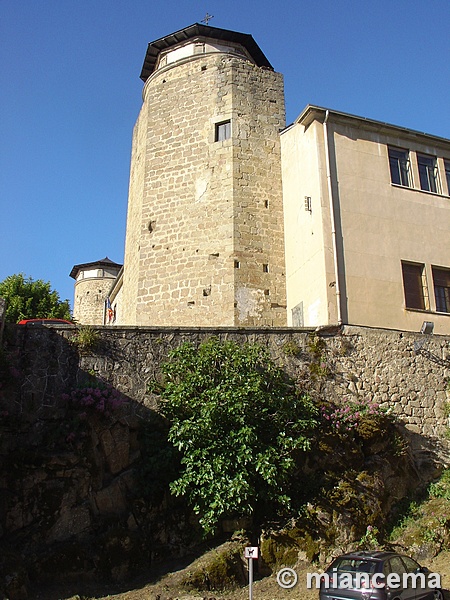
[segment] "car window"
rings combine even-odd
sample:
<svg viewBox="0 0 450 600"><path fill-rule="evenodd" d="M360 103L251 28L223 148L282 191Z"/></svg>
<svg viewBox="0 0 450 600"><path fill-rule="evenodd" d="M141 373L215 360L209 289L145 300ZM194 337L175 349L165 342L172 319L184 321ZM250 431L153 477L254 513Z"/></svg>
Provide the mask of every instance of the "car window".
<svg viewBox="0 0 450 600"><path fill-rule="evenodd" d="M401 575L407 572L404 564L400 557L401 556L395 556L390 559L390 566L391 572L396 573Z"/></svg>
<svg viewBox="0 0 450 600"><path fill-rule="evenodd" d="M330 566L333 570L337 569L337 572L348 572L355 573L360 572L365 573L372 574L376 572L377 565L377 561L368 559L363 559L351 558L345 557L347 558L338 559Z"/></svg>
<svg viewBox="0 0 450 600"><path fill-rule="evenodd" d="M407 573L413 573L417 571L420 567L420 566L417 562L410 558L405 556L401 556L402 560L405 565Z"/></svg>

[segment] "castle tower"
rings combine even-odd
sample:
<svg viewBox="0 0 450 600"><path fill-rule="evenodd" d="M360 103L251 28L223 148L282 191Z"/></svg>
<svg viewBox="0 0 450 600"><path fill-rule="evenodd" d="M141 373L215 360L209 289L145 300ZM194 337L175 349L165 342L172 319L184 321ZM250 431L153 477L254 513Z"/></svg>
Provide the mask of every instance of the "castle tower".
<svg viewBox="0 0 450 600"><path fill-rule="evenodd" d="M106 257L98 261L75 265L70 272L70 276L75 279L73 317L76 322L85 325L100 325L105 323L105 303L108 297L110 289L116 278L122 266Z"/></svg>
<svg viewBox="0 0 450 600"><path fill-rule="evenodd" d="M132 325L203 326L284 326L286 322L280 145L279 132L285 127L285 107L282 75L275 72L251 35L215 28L208 25L195 24L149 44L141 75L144 82L143 103L133 136L120 323Z"/></svg>

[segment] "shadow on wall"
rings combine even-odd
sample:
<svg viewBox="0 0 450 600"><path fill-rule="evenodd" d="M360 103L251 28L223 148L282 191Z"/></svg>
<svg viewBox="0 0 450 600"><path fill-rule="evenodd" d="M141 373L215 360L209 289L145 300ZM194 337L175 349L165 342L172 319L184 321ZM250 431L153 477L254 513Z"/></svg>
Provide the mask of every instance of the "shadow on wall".
<svg viewBox="0 0 450 600"><path fill-rule="evenodd" d="M374 362L394 368L406 361L408 372L434 371L433 378L428 374L427 387L442 386L440 364L418 364L409 342L396 332L346 336L337 331L326 338L307 331L233 329L220 331L192 329L101 328L79 336L81 328L25 327L11 326L5 330L5 345L0 357L0 560L0 591L12 600L25 599L27 588L62 584L79 594L98 583L110 582L112 594L138 575L148 581L189 557L202 548L200 527L183 500L170 496L167 484L176 478L179 458L167 441L168 425L156 411L156 397L148 390L149 382L158 380L161 364L167 360L168 352L187 340L196 345L214 335L223 339L267 345L278 363L299 382L308 382L313 397L330 401L333 414L355 401L361 402L386 380L372 381ZM424 471L437 468L436 440L408 432L410 443L405 445L405 428L368 418L356 437L345 437L323 421L314 450L298 473L296 484L303 494L308 486L324 488L326 493L311 503L311 521L296 526L302 540L295 540L295 548L309 539L311 557L325 557L334 544L351 545L368 518L382 523L395 502L423 483ZM358 387L364 374L367 389L359 399ZM102 584L102 596L108 589Z"/></svg>
<svg viewBox="0 0 450 600"><path fill-rule="evenodd" d="M27 598L27 590L41 584L73 584L79 594L82 586L97 581L120 583L142 574L149 581L158 570L158 563L167 559L179 559L189 554L200 539L200 531L186 506L168 493L168 484L177 472L178 458L167 440L167 424L156 412L136 402L90 371L81 370L78 348L69 341L71 331L37 327L8 333L1 368L0 407L0 590L11 600Z"/></svg>

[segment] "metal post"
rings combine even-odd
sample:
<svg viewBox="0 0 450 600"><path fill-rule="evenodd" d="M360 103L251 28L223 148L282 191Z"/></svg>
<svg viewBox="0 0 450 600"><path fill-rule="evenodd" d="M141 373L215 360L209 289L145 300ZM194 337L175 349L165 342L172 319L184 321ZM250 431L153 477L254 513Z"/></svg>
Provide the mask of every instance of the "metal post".
<svg viewBox="0 0 450 600"><path fill-rule="evenodd" d="M252 600L252 595L253 575L253 558L249 558L248 560L249 562L248 566L249 576L249 600Z"/></svg>

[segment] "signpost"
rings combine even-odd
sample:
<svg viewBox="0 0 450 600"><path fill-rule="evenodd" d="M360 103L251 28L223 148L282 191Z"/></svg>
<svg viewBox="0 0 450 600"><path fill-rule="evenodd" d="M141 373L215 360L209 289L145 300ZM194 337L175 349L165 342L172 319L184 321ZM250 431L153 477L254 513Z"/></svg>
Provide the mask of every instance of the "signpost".
<svg viewBox="0 0 450 600"><path fill-rule="evenodd" d="M246 547L244 551L244 557L248 559L249 586L249 600L252 600L253 572L253 560L257 560L259 555L259 551L258 547Z"/></svg>

